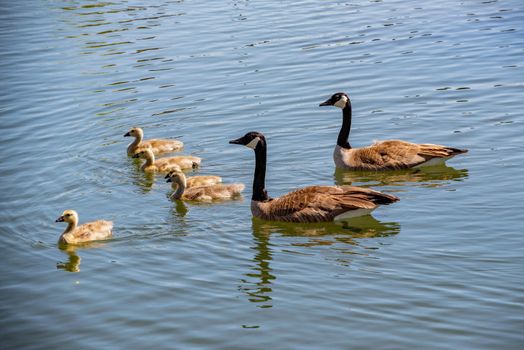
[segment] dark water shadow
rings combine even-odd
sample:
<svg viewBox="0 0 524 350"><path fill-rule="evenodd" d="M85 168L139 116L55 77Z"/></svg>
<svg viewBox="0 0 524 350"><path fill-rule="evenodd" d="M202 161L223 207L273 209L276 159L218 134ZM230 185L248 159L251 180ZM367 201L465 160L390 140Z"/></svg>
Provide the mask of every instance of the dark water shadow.
<svg viewBox="0 0 524 350"><path fill-rule="evenodd" d="M266 308L272 307L272 283L277 277L270 264L273 259L273 245L271 241L271 235L277 235L290 238L288 247L310 247L343 244L345 253L354 254L353 247L360 246L359 239L384 237L398 234L400 230L400 224L395 222L382 222L377 220L370 215L355 218L348 222L339 224L331 223L320 223L302 224L265 221L257 218L252 218L253 249L254 255L249 272L245 273L238 288L247 296L250 302L257 303L257 307Z"/></svg>
<svg viewBox="0 0 524 350"><path fill-rule="evenodd" d="M417 184L423 187L440 187L452 181L463 181L469 176L468 169L458 169L443 164L439 165L413 169L409 169L390 171L352 171L337 169L334 174L335 185L350 185L366 187L397 186L403 186L409 184Z"/></svg>

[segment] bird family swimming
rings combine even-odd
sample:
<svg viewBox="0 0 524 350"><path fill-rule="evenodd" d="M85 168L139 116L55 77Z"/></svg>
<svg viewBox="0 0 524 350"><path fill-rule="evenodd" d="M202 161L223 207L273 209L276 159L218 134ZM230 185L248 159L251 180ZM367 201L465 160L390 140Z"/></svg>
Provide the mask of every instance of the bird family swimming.
<svg viewBox="0 0 524 350"><path fill-rule="evenodd" d="M127 154L132 157L136 152L141 150L145 148L150 148L154 154L158 154L170 152L175 152L180 151L183 147L183 142L177 140L157 139L143 140L144 134L143 129L138 127L132 127L123 137L135 137L135 139L132 143L128 145L127 150Z"/></svg>
<svg viewBox="0 0 524 350"><path fill-rule="evenodd" d="M346 93L340 92L334 94L327 100L318 106L334 106L342 109L343 121L334 151L333 156L334 161L337 168L352 170L389 170L402 169L434 165L441 163L459 154L466 153L468 150L433 144L417 144L399 140L393 140L379 141L370 146L359 148L352 148L348 140L351 126L352 112L351 101Z"/></svg>
<svg viewBox="0 0 524 350"><path fill-rule="evenodd" d="M251 208L253 216L268 220L294 222L308 222L341 221L354 217L369 214L380 205L393 203L400 200L395 196L364 188L352 186L310 186L299 189L276 198L270 198L265 188L265 182L267 155L267 144L264 134L255 131L246 133L243 137L229 141L229 143L243 145L254 150L255 154L255 167Z"/></svg>
<svg viewBox="0 0 524 350"><path fill-rule="evenodd" d="M270 198L265 187L265 180L267 161L267 144L265 136L261 132L252 131L228 143L243 145L255 151L255 167L251 205L252 215L266 220L290 222L311 222L344 221L352 218L369 214L380 205L387 205L400 200L396 196L365 188L353 186L307 186L288 193L276 198ZM343 119L333 156L336 167L349 170L390 170L421 167L440 163L468 150L433 144L417 144L399 140L389 140L377 142L370 146L359 148L352 148L348 141L351 125L352 112L351 101L346 93L340 92L333 95L318 106L334 106L342 109ZM241 184L221 184L222 179L218 176L195 176L187 179L182 169L194 169L200 165L202 158L191 156L178 156L155 159L155 154L179 151L183 146L182 141L154 139L143 141L143 129L135 127L123 136L134 136L136 140L127 147L128 155L146 160L141 169L146 172L165 172L167 182L172 182L173 193L170 198L207 202L219 199L230 199L240 196L245 186ZM73 210L67 210L55 221L69 223L66 229L59 238L60 243L75 244L111 238L113 225L111 221L99 220L78 226L78 213Z"/></svg>

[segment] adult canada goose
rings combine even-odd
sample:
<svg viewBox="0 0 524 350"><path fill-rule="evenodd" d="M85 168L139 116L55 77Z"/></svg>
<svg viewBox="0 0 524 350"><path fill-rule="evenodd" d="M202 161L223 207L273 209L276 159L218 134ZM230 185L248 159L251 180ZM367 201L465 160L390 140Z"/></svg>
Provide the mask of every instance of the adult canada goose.
<svg viewBox="0 0 524 350"><path fill-rule="evenodd" d="M351 102L347 94L340 92L333 95L318 106L335 106L342 109L343 115L343 122L338 137L333 156L336 167L344 169L359 170L386 170L411 168L438 164L458 154L464 153L468 150L433 144L417 144L399 140L391 140L379 141L368 147L356 148L352 148L348 140L351 126L352 111Z"/></svg>
<svg viewBox="0 0 524 350"><path fill-rule="evenodd" d="M166 182L172 182L172 187L175 191L170 198L175 199L179 199L199 201L225 200L240 196L245 187L243 184L217 184L204 186L188 187L186 182L186 178L183 172L179 171L170 172Z"/></svg>
<svg viewBox="0 0 524 350"><path fill-rule="evenodd" d="M66 229L59 238L59 243L76 244L91 241L109 239L112 235L113 223L110 221L100 220L77 226L78 222L78 215L76 211L72 210L65 210L61 216L55 220L58 222L67 222L68 225Z"/></svg>
<svg viewBox="0 0 524 350"><path fill-rule="evenodd" d="M200 175L196 176L186 177L186 188L201 186L206 186L218 184L222 182L222 178L220 176L210 175ZM169 179L170 177L174 175L175 172L181 171L176 169L171 171L166 174L165 179Z"/></svg>
<svg viewBox="0 0 524 350"><path fill-rule="evenodd" d="M229 141L229 143L243 145L254 150L256 159L251 206L253 216L268 220L296 222L308 222L337 221L368 214L381 204L389 204L400 200L394 196L365 188L350 186L310 186L299 189L274 199L269 197L265 188L266 156L267 145L264 135L258 132L249 132L244 136L238 139Z"/></svg>
<svg viewBox="0 0 524 350"><path fill-rule="evenodd" d="M150 148L146 148L137 152L132 158L141 158L147 161L142 165L141 169L146 172L167 172L172 170L183 169L191 169L195 168L199 166L201 162L201 158L193 156L180 156L168 157L156 159L153 152Z"/></svg>
<svg viewBox="0 0 524 350"><path fill-rule="evenodd" d="M159 154L169 152L175 152L181 150L183 147L183 142L177 140L157 139L152 139L144 141L143 138L144 134L142 129L138 127L132 127L123 137L135 137L135 139L127 148L127 154L130 156L134 155L138 150L149 147L151 148L154 154Z"/></svg>

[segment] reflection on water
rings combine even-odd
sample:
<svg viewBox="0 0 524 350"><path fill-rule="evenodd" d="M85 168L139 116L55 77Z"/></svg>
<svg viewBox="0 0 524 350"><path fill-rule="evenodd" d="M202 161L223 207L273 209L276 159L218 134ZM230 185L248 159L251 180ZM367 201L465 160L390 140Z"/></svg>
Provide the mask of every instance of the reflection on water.
<svg viewBox="0 0 524 350"><path fill-rule="evenodd" d="M337 168L334 175L336 185L350 185L366 187L387 186L399 186L412 185L419 182L421 187L440 187L452 181L461 181L468 177L468 169L458 169L443 164L435 166L384 172L376 171L345 171Z"/></svg>
<svg viewBox="0 0 524 350"><path fill-rule="evenodd" d="M155 174L151 173L145 172L141 170L142 162L140 159L136 159L128 157L130 162L132 163L132 174L131 178L134 185L144 194L149 193L152 189L155 182Z"/></svg>
<svg viewBox="0 0 524 350"><path fill-rule="evenodd" d="M359 246L358 239L381 237L398 234L400 230L400 224L395 222L381 222L369 215L365 215L340 224L330 223L315 223L305 224L299 223L271 222L252 217L252 227L254 244L251 248L255 251L251 271L245 274L245 278L241 279L242 285L238 287L247 295L250 302L259 303L262 308L272 307L270 295L272 291L271 284L276 278L269 263L273 258L270 239L272 234L277 234L282 236L289 237L288 246L301 248L328 245L343 244L342 248L337 250L342 254L356 254L353 250L355 246ZM349 264L346 257L337 260L345 265ZM294 241L293 237L300 238Z"/></svg>
<svg viewBox="0 0 524 350"><path fill-rule="evenodd" d="M78 245L71 245L59 243L59 249L68 255L68 260L65 262L58 262L56 265L57 269L62 269L71 272L80 272L81 257L77 254L77 250L82 249L100 248L106 245L105 243L97 242L88 242L90 243L85 243Z"/></svg>
<svg viewBox="0 0 524 350"><path fill-rule="evenodd" d="M175 206L174 210L177 214L177 216L182 218L185 217L189 210L183 200L177 200L173 202L175 202ZM168 198L170 195L169 193Z"/></svg>

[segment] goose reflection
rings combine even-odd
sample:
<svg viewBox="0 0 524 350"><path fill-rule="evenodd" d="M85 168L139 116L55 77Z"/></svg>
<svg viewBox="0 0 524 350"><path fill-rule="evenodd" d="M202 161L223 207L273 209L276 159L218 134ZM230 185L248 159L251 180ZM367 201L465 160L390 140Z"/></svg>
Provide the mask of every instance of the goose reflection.
<svg viewBox="0 0 524 350"><path fill-rule="evenodd" d="M105 243L97 242L89 242L76 245L63 244L59 243L58 246L61 251L68 255L68 260L65 262L58 262L56 265L57 269L61 269L65 270L69 272L80 272L81 257L77 254L77 250L81 249L98 248L105 246Z"/></svg>
<svg viewBox="0 0 524 350"><path fill-rule="evenodd" d="M244 275L239 289L247 295L250 302L259 303L258 307L265 308L271 307L272 281L277 278L270 265L273 255L274 246L270 241L271 234L275 234L289 238L288 245L297 249L339 244L343 244L343 248L337 247L337 251L343 254L356 254L355 248L360 246L359 239L383 237L398 234L400 230L400 224L395 222L382 222L369 215L365 215L343 223L306 223L302 224L281 222L271 222L252 217L253 244L252 248L255 252L250 271ZM338 260L345 265L349 264L346 256Z"/></svg>
<svg viewBox="0 0 524 350"><path fill-rule="evenodd" d="M366 187L373 186L373 187L382 186L402 186L406 184L420 183L420 186L427 187L440 187L452 181L462 181L468 177L468 169L457 169L443 164L421 168L400 170L384 172L374 171L345 171L337 168L334 175L336 185L350 185Z"/></svg>

